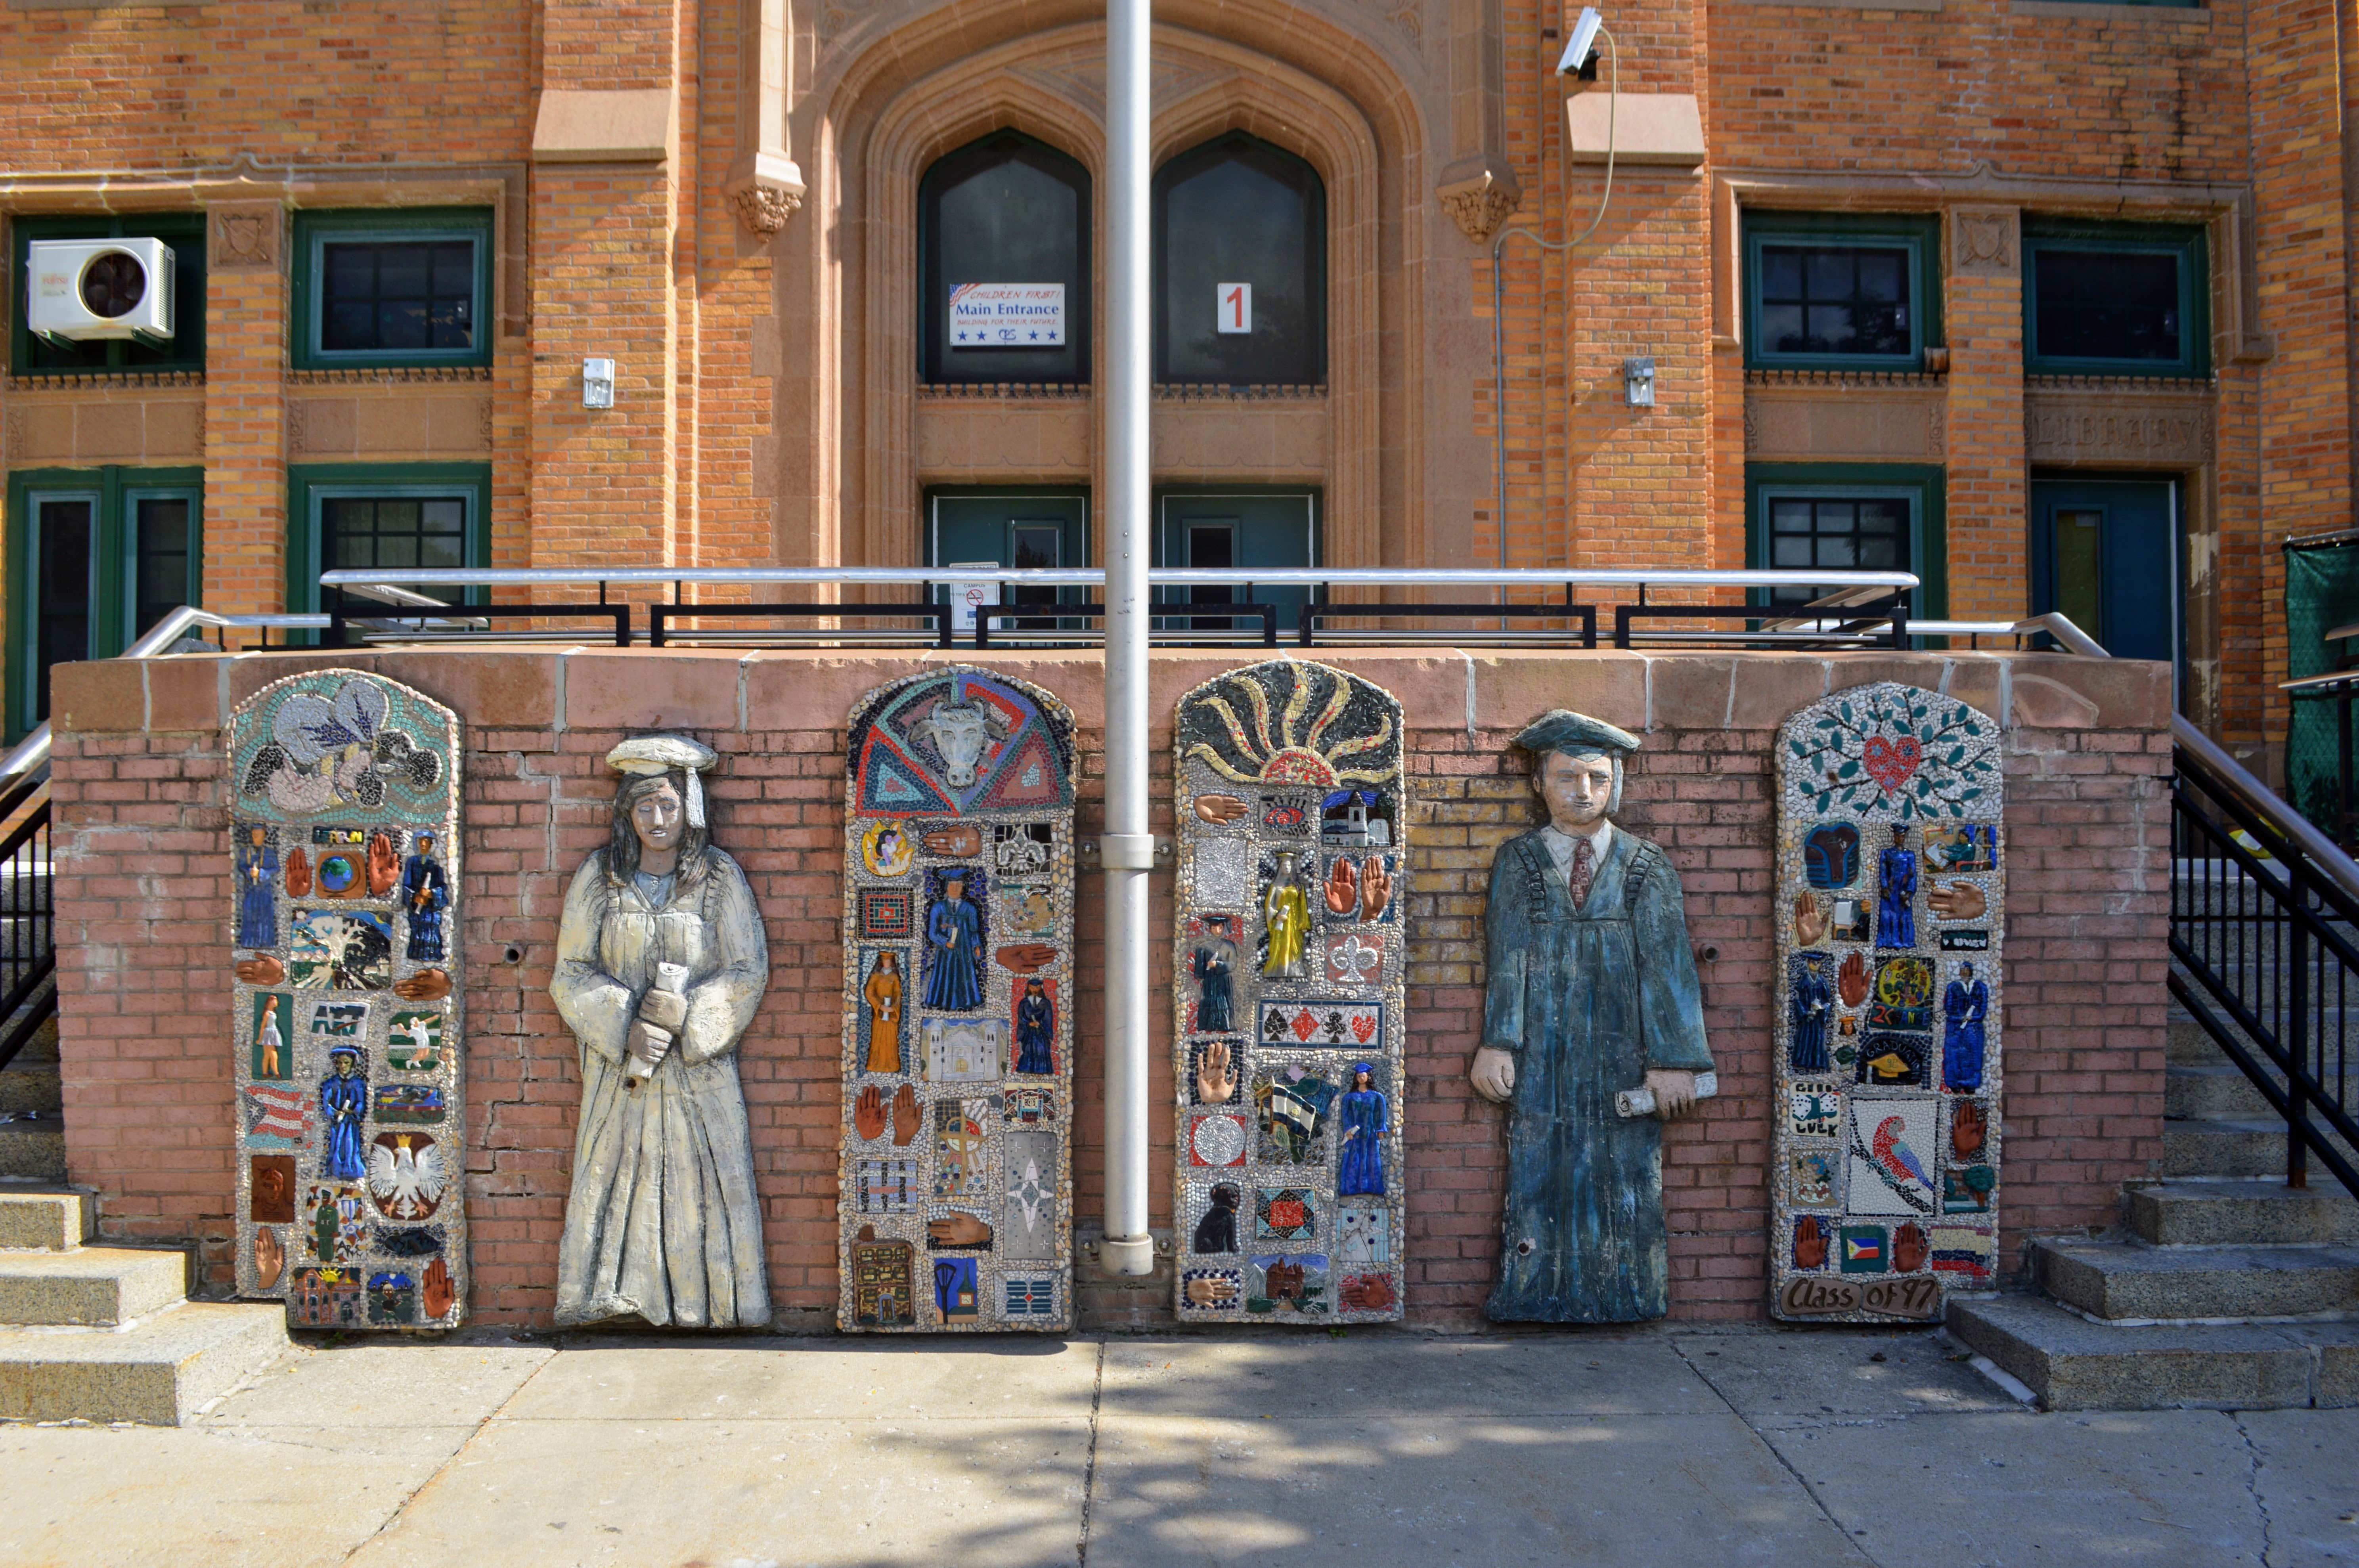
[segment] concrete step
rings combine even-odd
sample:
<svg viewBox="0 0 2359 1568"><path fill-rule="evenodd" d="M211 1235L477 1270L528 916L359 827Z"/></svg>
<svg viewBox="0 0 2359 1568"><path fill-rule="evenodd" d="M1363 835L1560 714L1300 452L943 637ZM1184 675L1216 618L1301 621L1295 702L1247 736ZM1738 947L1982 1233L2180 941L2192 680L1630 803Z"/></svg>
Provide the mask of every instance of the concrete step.
<svg viewBox="0 0 2359 1568"><path fill-rule="evenodd" d="M2282 1177L2286 1169L2283 1123L2274 1119L2211 1118L2164 1122L2164 1177Z"/></svg>
<svg viewBox="0 0 2359 1568"><path fill-rule="evenodd" d="M0 1325L112 1326L150 1315L186 1299L187 1256L181 1252L99 1247L60 1251L14 1251L0 1253Z"/></svg>
<svg viewBox="0 0 2359 1568"><path fill-rule="evenodd" d="M2212 1063L2172 1062L2167 1067L2165 1116L2173 1118L2267 1118L2274 1114L2263 1094L2240 1068L2223 1060L2215 1051Z"/></svg>
<svg viewBox="0 0 2359 1568"><path fill-rule="evenodd" d="M2052 1239L2034 1242L2035 1274L2044 1292L2093 1316L2105 1319L2174 1320L2254 1318L2359 1312L2359 1247L2315 1246L2154 1247L2138 1242Z"/></svg>
<svg viewBox="0 0 2359 1568"><path fill-rule="evenodd" d="M0 1330L0 1420L121 1421L175 1426L190 1420L201 1407L286 1351L285 1309L278 1305L184 1303L123 1332L49 1332Z"/></svg>
<svg viewBox="0 0 2359 1568"><path fill-rule="evenodd" d="M11 1116L28 1111L58 1112L61 1105L61 1087L58 1063L28 1062L20 1057L0 1072L0 1116Z"/></svg>
<svg viewBox="0 0 2359 1568"><path fill-rule="evenodd" d="M2272 1409L2359 1405L2359 1323L2122 1326L2093 1323L2052 1302L2022 1294L1951 1301L1946 1323L1952 1335L2029 1387L2048 1410Z"/></svg>
<svg viewBox="0 0 2359 1568"><path fill-rule="evenodd" d="M70 1191L15 1191L0 1187L0 1249L26 1249L62 1251L79 1247L94 1235L97 1207L94 1194Z"/></svg>
<svg viewBox="0 0 2359 1568"><path fill-rule="evenodd" d="M2126 1190L2124 1213L2131 1229L2141 1239L2158 1246L2197 1246L2297 1244L2359 1246L2359 1203L2332 1182L2305 1189L2288 1189L2280 1180L2184 1178Z"/></svg>
<svg viewBox="0 0 2359 1568"><path fill-rule="evenodd" d="M63 1184L67 1172L62 1119L47 1114L37 1120L0 1120L0 1178L14 1177Z"/></svg>

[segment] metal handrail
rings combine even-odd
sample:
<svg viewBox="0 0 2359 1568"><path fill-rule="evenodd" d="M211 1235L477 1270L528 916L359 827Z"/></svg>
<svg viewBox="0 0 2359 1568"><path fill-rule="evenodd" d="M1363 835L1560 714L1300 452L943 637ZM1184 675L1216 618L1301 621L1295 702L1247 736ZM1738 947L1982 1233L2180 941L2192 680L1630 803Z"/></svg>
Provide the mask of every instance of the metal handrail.
<svg viewBox="0 0 2359 1568"><path fill-rule="evenodd" d="M127 659L145 659L170 653L193 626L213 629L319 629L328 627L331 617L324 615L228 615L183 605L168 612L117 657ZM0 760L0 788L47 766L51 754L52 730L46 720L33 729Z"/></svg>
<svg viewBox="0 0 2359 1568"><path fill-rule="evenodd" d="M1885 571L1422 569L1310 567L1247 569L1158 568L1148 571L1149 586L1217 585L1330 586L1484 586L1562 589L1565 585L1687 589L1848 586L1910 590L1922 585L1916 573ZM1103 586L1106 574L1102 568L955 568L936 566L703 569L615 568L596 570L456 568L399 570L341 569L321 574L322 587L402 586L724 585L898 585L988 583L1030 586Z"/></svg>

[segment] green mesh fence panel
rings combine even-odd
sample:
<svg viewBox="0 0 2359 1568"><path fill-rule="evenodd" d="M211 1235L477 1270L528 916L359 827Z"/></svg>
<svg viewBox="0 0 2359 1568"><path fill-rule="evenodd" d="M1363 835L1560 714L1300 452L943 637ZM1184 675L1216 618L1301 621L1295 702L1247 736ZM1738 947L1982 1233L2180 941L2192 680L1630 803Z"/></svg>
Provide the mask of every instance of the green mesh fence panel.
<svg viewBox="0 0 2359 1568"><path fill-rule="evenodd" d="M2288 637L2288 679L2318 674L2335 669L2343 645L2330 647L2323 639L2327 630L2359 620L2359 540L2326 547L2295 548L2286 550L2286 605ZM2285 770L2290 800L2310 821L2331 834L2337 832L2339 702L2314 698L2292 702Z"/></svg>

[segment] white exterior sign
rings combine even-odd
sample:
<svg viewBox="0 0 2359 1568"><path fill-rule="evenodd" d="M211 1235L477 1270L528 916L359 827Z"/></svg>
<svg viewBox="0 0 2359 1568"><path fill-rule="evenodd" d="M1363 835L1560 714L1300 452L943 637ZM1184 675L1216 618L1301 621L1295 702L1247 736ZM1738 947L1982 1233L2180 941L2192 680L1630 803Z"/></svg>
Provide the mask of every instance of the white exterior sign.
<svg viewBox="0 0 2359 1568"><path fill-rule="evenodd" d="M1216 331L1222 334L1246 334L1252 332L1252 284L1245 282L1223 282L1216 285Z"/></svg>
<svg viewBox="0 0 2359 1568"><path fill-rule="evenodd" d="M952 348L1059 348L1065 343L1066 286L1060 284L973 283L954 287L950 295L951 340Z"/></svg>
<svg viewBox="0 0 2359 1568"><path fill-rule="evenodd" d="M979 606L995 605L1000 600L999 584L994 582L954 581L949 583L949 598L953 610L953 630L971 633L975 627ZM949 562L949 570L996 570L1000 563L995 561Z"/></svg>

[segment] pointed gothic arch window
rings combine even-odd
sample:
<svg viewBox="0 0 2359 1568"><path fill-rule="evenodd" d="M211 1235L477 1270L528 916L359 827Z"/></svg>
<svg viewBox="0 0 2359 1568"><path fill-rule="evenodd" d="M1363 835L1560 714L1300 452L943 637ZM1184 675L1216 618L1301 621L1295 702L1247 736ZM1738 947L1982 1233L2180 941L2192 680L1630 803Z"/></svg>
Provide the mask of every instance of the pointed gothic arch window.
<svg viewBox="0 0 2359 1568"><path fill-rule="evenodd" d="M1003 129L945 155L929 167L919 185L920 376L933 383L1010 382L1085 384L1089 378L1091 181L1087 170L1071 157L1019 132ZM1051 285L1062 287L1061 343L1042 346L962 338L951 308L952 294L963 286L975 285Z"/></svg>
<svg viewBox="0 0 2359 1568"><path fill-rule="evenodd" d="M1243 132L1230 132L1172 158L1155 175L1152 192L1155 311L1155 376L1158 382L1180 384L1323 384L1326 378L1326 228L1324 183L1302 158Z"/></svg>

